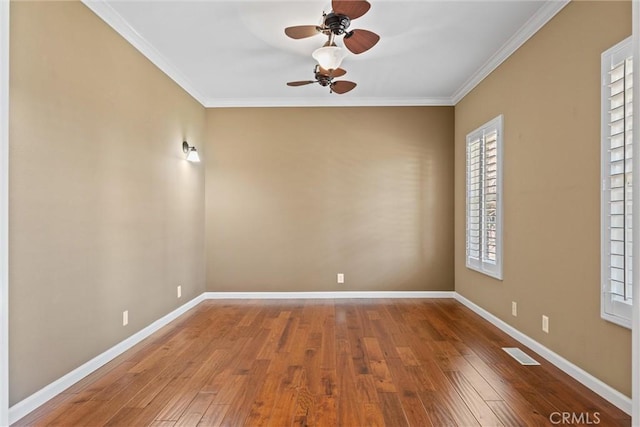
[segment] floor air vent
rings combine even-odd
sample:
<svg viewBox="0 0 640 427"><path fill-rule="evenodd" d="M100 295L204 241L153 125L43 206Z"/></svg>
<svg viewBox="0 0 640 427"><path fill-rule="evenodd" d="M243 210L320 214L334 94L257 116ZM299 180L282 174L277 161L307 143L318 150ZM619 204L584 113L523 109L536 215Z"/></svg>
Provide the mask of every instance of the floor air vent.
<svg viewBox="0 0 640 427"><path fill-rule="evenodd" d="M522 365L540 365L539 363L528 355L518 348L512 348L504 347L506 348L501 348L515 359Z"/></svg>

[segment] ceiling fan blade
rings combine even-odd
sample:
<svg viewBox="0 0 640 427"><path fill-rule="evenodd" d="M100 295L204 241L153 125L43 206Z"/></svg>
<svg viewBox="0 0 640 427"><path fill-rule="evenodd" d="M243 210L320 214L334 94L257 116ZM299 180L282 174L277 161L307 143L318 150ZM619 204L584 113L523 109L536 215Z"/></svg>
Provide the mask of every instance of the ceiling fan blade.
<svg viewBox="0 0 640 427"><path fill-rule="evenodd" d="M332 92L334 92L338 94L343 94L355 88L357 85L356 83L349 81L337 81L332 83L330 87Z"/></svg>
<svg viewBox="0 0 640 427"><path fill-rule="evenodd" d="M332 0L332 6L333 12L340 15L345 15L351 19L349 20L353 20L362 16L369 10L371 6L369 2L365 0Z"/></svg>
<svg viewBox="0 0 640 427"><path fill-rule="evenodd" d="M355 54L359 54L364 52L368 50L374 46L380 40L380 36L368 30L357 29L345 35L343 39L344 43L348 50Z"/></svg>
<svg viewBox="0 0 640 427"><path fill-rule="evenodd" d="M316 81L314 80L311 80L307 81L300 81L288 82L287 85L290 86L294 87L297 86L301 86L309 84L316 83Z"/></svg>
<svg viewBox="0 0 640 427"><path fill-rule="evenodd" d="M291 38L295 39L299 39L311 37L316 35L320 33L320 28L314 25L303 25L301 26L297 26L289 27L285 28L285 34Z"/></svg>
<svg viewBox="0 0 640 427"><path fill-rule="evenodd" d="M333 70L327 70L319 66L318 73L325 76L329 76L333 78L335 77L339 77L344 75L347 73L345 69L340 68Z"/></svg>

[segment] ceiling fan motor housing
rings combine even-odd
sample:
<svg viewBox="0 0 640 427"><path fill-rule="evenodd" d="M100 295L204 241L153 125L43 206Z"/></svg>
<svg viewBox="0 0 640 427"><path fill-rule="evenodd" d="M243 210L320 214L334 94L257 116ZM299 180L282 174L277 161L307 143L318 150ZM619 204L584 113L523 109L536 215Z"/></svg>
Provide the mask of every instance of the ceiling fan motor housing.
<svg viewBox="0 0 640 427"><path fill-rule="evenodd" d="M321 86L325 87L330 85L332 81L332 78L328 76L320 74L317 73L315 76L317 81Z"/></svg>
<svg viewBox="0 0 640 427"><path fill-rule="evenodd" d="M350 24L350 18L345 15L336 14L332 12L326 15L324 23L325 27L329 28L333 34L337 35L341 35L345 33Z"/></svg>

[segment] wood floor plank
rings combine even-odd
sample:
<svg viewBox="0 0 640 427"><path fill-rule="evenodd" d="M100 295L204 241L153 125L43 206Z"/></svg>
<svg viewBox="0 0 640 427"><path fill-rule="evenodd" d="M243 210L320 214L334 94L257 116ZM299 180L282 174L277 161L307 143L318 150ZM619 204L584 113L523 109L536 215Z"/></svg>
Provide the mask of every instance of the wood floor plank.
<svg viewBox="0 0 640 427"><path fill-rule="evenodd" d="M404 364L401 359L389 358L388 365L393 381L398 391L398 396L401 402L406 418L410 425L415 426L429 426L433 425L427 414L423 404L418 395L419 385L411 375Z"/></svg>
<svg viewBox="0 0 640 427"><path fill-rule="evenodd" d="M409 426L409 423L405 415L401 402L396 393L379 392L380 408L384 418L385 424L389 426L396 426L400 427L405 426Z"/></svg>
<svg viewBox="0 0 640 427"><path fill-rule="evenodd" d="M49 425L53 420L66 413L69 409L69 403L76 394L69 394L63 393L58 395L45 404L35 410L23 418L15 422L11 427L24 427L38 425Z"/></svg>
<svg viewBox="0 0 640 427"><path fill-rule="evenodd" d="M497 372L493 370L495 364L492 366L487 365L482 359L475 355L464 356L465 358L491 385L494 390L502 397L505 402L508 402L510 409L530 425L546 425L549 421L536 410L535 406L519 393L513 382L503 377Z"/></svg>
<svg viewBox="0 0 640 427"><path fill-rule="evenodd" d="M162 420L164 421L153 421L150 425L149 423L149 427L172 427L176 424L175 423L174 421L166 421Z"/></svg>
<svg viewBox="0 0 640 427"><path fill-rule="evenodd" d="M322 371L320 368L320 358L317 348L307 348L305 351L305 356L302 365L304 372L304 385L313 396L321 395L323 386L321 377Z"/></svg>
<svg viewBox="0 0 640 427"><path fill-rule="evenodd" d="M199 424L203 426L213 427L217 427L221 425L224 418L229 410L229 405L225 405L211 404L207 409L202 418Z"/></svg>
<svg viewBox="0 0 640 427"><path fill-rule="evenodd" d="M465 357L457 361L458 370L473 387L482 398L485 401L502 401L502 398L496 391L468 361Z"/></svg>
<svg viewBox="0 0 640 427"><path fill-rule="evenodd" d="M370 371L374 379L377 392L396 392L396 388L391 376L383 351L377 338L364 338L364 342L369 359L368 371Z"/></svg>
<svg viewBox="0 0 640 427"><path fill-rule="evenodd" d="M503 425L495 414L473 387L460 372L455 371L446 372L446 375L453 386L460 395L465 403L480 425L485 426L503 426Z"/></svg>
<svg viewBox="0 0 640 427"><path fill-rule="evenodd" d="M418 393L429 417L434 425L447 425L476 426L480 425L468 408L463 399L453 390L449 386L445 386L441 392L426 391Z"/></svg>
<svg viewBox="0 0 640 427"><path fill-rule="evenodd" d="M187 368L190 373L185 376L181 376L178 381L173 381L173 387L176 389L174 394L155 419L158 420L178 420L187 407L199 392L211 392L204 387L209 378L215 375L216 369L219 365L217 364L218 356L214 350L211 356L205 359L204 363L195 366L195 372L191 373L192 367Z"/></svg>
<svg viewBox="0 0 640 427"><path fill-rule="evenodd" d="M364 412L364 421L366 426L371 427L384 427L386 424L384 419L384 415L379 405L370 403L363 404Z"/></svg>
<svg viewBox="0 0 640 427"><path fill-rule="evenodd" d="M288 366L286 373L281 379L271 411L268 425L274 427L287 426L291 426L295 417L298 394L298 388L301 383L303 375L303 369L298 366Z"/></svg>
<svg viewBox="0 0 640 427"><path fill-rule="evenodd" d="M297 321L297 326L291 334L291 343L288 350L290 365L296 365L300 366L304 364L305 358L307 357L306 353L309 348L308 343L309 336L310 334L308 329L309 325L302 324Z"/></svg>
<svg viewBox="0 0 640 427"><path fill-rule="evenodd" d="M549 426L553 411L598 413L602 425L629 427L631 418L542 359L539 367L523 367L501 350L502 346L523 346L452 299L427 300L340 300L274 300L206 301L14 424L18 426L226 426L475 426ZM526 348L533 357L540 357Z"/></svg>
<svg viewBox="0 0 640 427"><path fill-rule="evenodd" d="M419 362L415 355L409 346L397 346L396 349L399 356L405 366L418 366Z"/></svg>
<svg viewBox="0 0 640 427"><path fill-rule="evenodd" d="M246 421L246 425L250 425L261 426L268 425L272 409L276 398L276 394L279 388L282 374L284 374L287 364L286 358L281 356L271 360L268 372L258 392L251 405Z"/></svg>
<svg viewBox="0 0 640 427"><path fill-rule="evenodd" d="M182 403L181 408L185 408L190 403L194 396L193 392L183 393L185 386L198 371L201 365L192 363L187 365L185 369L155 395L155 396L145 407L137 406L122 406L118 411L112 411L111 417L105 425L146 425L157 420L172 421L176 422L181 412L177 412L174 418L163 417L166 412L166 407L175 408L175 402L178 401ZM96 420L90 425L103 425L102 421ZM116 405L117 399L111 402ZM102 416L107 414L99 414Z"/></svg>
<svg viewBox="0 0 640 427"><path fill-rule="evenodd" d="M508 427L525 427L531 425L522 420L512 409L506 402L493 400L486 402L491 409L502 424Z"/></svg>
<svg viewBox="0 0 640 427"><path fill-rule="evenodd" d="M270 330L268 337L257 356L258 359L268 359L272 357L274 353L276 353L281 343L281 338L283 333L289 322L290 311L283 311L276 319L272 319L270 323L266 328Z"/></svg>
<svg viewBox="0 0 640 427"><path fill-rule="evenodd" d="M360 374L356 376L355 384L356 383L357 398L359 402L366 403L373 403L379 401L374 377L370 374Z"/></svg>
<svg viewBox="0 0 640 427"><path fill-rule="evenodd" d="M334 311L326 317L322 326L322 340L320 352L321 352L321 369L335 370L336 366L336 315Z"/></svg>
<svg viewBox="0 0 640 427"><path fill-rule="evenodd" d="M338 426L337 409L337 402L338 398L334 396L323 395L316 398L316 405L317 411L315 415L316 423L317 426Z"/></svg>
<svg viewBox="0 0 640 427"><path fill-rule="evenodd" d="M175 422L174 426L179 427L194 427L198 425L215 397L212 393L199 392L181 415L179 419Z"/></svg>
<svg viewBox="0 0 640 427"><path fill-rule="evenodd" d="M260 387L266 377L270 361L266 360L255 360L251 370L247 373L246 380L243 387L236 393L232 401L228 406L227 414L223 418L223 424L232 426L243 425L249 413L251 406ZM213 403L217 405L220 401L217 398Z"/></svg>
<svg viewBox="0 0 640 427"><path fill-rule="evenodd" d="M349 341L345 339L338 339L337 348L338 353L337 358L337 387L338 399L337 414L338 424L347 426L356 425L363 425L363 408L361 404L358 400L358 393L356 383L355 371L351 354Z"/></svg>
<svg viewBox="0 0 640 427"><path fill-rule="evenodd" d="M315 404L315 396L309 389L306 382L306 378L303 379L299 388L295 408L293 426L315 426L315 415L316 411ZM306 374L303 369L303 378Z"/></svg>

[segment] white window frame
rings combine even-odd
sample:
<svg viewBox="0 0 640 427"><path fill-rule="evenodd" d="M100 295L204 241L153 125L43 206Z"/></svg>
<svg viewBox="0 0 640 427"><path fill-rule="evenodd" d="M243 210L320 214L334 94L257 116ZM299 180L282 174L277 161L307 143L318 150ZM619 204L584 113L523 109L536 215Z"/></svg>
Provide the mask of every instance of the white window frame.
<svg viewBox="0 0 640 427"><path fill-rule="evenodd" d="M503 280L503 219L502 196L502 177L503 171L502 166L503 148L503 115L499 115L467 135L466 142L466 208L465 212L466 232L466 267L499 280ZM476 210L471 202L471 182L470 147L472 143L480 139L482 155L480 161L482 165L480 174L483 183L486 177L484 151L486 141L485 137L496 131L496 191L495 236L495 260L490 260L485 257L486 249L485 239L487 230L486 226L487 222L485 213L487 205L482 198ZM480 241L478 245L479 255L475 256L470 248L472 240L470 220L474 214L480 219ZM484 184L482 183L480 192L484 195Z"/></svg>
<svg viewBox="0 0 640 427"><path fill-rule="evenodd" d="M612 244L611 231L610 206L611 192L610 184L611 180L610 168L612 163L611 159L610 140L610 73L614 67L632 56L632 45L631 36L601 54L601 178L601 290L601 317L606 320L628 328L632 326L632 300L615 295L612 291L611 276L611 248ZM627 231L627 224L632 222L631 213L627 213L627 201L625 196L623 216L625 222L623 228L624 264L622 269L625 273L623 287L627 293L628 285L632 284L632 272L626 268L632 265L632 261L628 260L628 252L631 246L630 235ZM623 136L625 157L623 164L633 160L635 153L628 157L627 146L627 138L628 128L626 124ZM623 193L627 194L628 184L625 177ZM625 118L627 113L625 107L624 112Z"/></svg>
<svg viewBox="0 0 640 427"><path fill-rule="evenodd" d="M636 298L633 302L632 353L632 388L631 392L632 400L632 416L631 425L640 425L640 299ZM640 2L632 1L632 28L633 50L634 64L640 64ZM637 256L634 259L634 272L633 295L640 295L639 287L640 279L640 264ZM634 249L635 253L639 253L640 231L640 227L636 226L634 229ZM634 99L640 99L640 84L637 72L634 77ZM640 129L640 109L636 108L633 114L633 129ZM633 148L636 152L640 152L640 139L637 131L633 136ZM640 191L639 186L635 186L633 196L635 200L640 200ZM640 162L637 155L634 159L634 168L640 171ZM636 215L634 226L638 224L638 219Z"/></svg>

